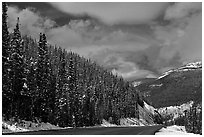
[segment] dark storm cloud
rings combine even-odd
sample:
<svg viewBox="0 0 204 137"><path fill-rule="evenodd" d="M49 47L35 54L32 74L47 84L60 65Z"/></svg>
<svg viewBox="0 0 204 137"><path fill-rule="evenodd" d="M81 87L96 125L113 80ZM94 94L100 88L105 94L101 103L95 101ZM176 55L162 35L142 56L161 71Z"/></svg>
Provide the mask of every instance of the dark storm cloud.
<svg viewBox="0 0 204 137"><path fill-rule="evenodd" d="M47 16L51 19L53 19L57 18L61 16L66 16L68 15L64 13L56 9L55 9L49 4L45 2L8 2L8 5L11 6L15 6L19 8L20 10L25 9L29 7L32 7L33 8L43 16Z"/></svg>
<svg viewBox="0 0 204 137"><path fill-rule="evenodd" d="M63 11L56 9L58 8L53 8L53 6L46 2L8 2L9 7L10 6L14 6L17 7L21 10L25 9L30 7L31 8L40 14L41 16L50 18L51 19L56 22L57 25L62 26L68 23L69 23L70 20L80 19L84 20L89 19L91 19L91 17L87 15L79 16L81 15L74 15L62 12Z"/></svg>
<svg viewBox="0 0 204 137"><path fill-rule="evenodd" d="M110 25L123 23L124 24L141 24L152 20L158 17L164 10L168 4L169 3L161 3L159 2L155 3L137 2L139 3L133 2L124 3L118 2L90 2L86 2L74 3L76 2L65 3L61 2L61 3L52 2L51 5L64 12L69 14L71 13L76 15L80 15L87 14L91 16L95 17L99 19L103 22Z"/></svg>

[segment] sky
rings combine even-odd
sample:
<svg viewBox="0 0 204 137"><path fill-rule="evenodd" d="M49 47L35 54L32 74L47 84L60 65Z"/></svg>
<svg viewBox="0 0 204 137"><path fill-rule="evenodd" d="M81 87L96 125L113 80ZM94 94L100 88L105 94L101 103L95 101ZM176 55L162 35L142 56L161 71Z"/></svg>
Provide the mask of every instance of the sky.
<svg viewBox="0 0 204 137"><path fill-rule="evenodd" d="M156 78L164 72L170 69L175 68L190 62L197 61L201 61L202 57L202 3L196 2L191 3L189 2L174 3L160 2L151 3L143 2L132 2L128 3L122 2L91 2L87 3L79 2L76 3L72 2L52 2L48 3L42 2L22 2L20 3L8 3L8 19L9 31L12 32L15 26L17 18L18 16L20 19L20 27L22 35L27 35L31 36L35 39L39 40L39 33L45 33L47 37L48 43L62 47L69 51L71 50L87 58L90 58L95 61L100 65L113 72L114 74L122 76L125 80L133 80L143 78Z"/></svg>

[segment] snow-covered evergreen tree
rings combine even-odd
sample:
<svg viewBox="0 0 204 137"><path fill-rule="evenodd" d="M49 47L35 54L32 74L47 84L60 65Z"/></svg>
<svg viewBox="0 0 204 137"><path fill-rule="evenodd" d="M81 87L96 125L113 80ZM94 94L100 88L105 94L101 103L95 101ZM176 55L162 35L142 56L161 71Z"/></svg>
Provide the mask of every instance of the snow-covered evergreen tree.
<svg viewBox="0 0 204 137"><path fill-rule="evenodd" d="M48 113L47 103L49 96L48 89L50 73L49 71L48 50L47 43L45 34L41 34L40 32L40 37L38 47L38 54L37 67L36 71L37 83L37 92L36 94L38 102L37 100L36 103L36 113L38 113L38 115L42 120L47 121L47 117Z"/></svg>
<svg viewBox="0 0 204 137"><path fill-rule="evenodd" d="M2 110L4 115L5 119L8 119L10 115L11 95L10 97L11 90L10 83L11 83L10 79L10 75L9 75L11 68L9 60L10 52L10 45L9 41L10 39L8 30L7 21L7 4L4 2L2 2L2 100L3 106L4 106Z"/></svg>
<svg viewBox="0 0 204 137"><path fill-rule="evenodd" d="M23 87L25 82L25 68L23 52L23 41L21 38L21 34L19 28L19 19L18 17L16 27L12 35L11 42L11 54L10 58L11 66L11 81L12 87L11 85L12 91L12 100L13 104L12 107L13 113L12 115L16 117L19 117L20 115L20 96L21 96L24 89Z"/></svg>
<svg viewBox="0 0 204 137"><path fill-rule="evenodd" d="M77 98L78 100L77 96L76 85L77 87L76 82L77 78L76 77L76 72L75 63L77 62L74 62L74 56L72 55L74 55L71 51L69 60L68 77L68 91L67 91L68 93L67 94L69 95L69 99L71 99L66 101L68 101L70 105L70 109L71 113L72 123L71 123L74 128L76 126L77 114L77 107L78 109L77 102Z"/></svg>

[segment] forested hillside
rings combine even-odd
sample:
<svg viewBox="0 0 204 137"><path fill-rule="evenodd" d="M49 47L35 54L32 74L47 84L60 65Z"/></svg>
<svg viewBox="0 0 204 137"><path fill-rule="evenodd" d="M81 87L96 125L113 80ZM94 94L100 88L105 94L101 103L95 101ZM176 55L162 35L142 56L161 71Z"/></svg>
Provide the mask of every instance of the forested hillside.
<svg viewBox="0 0 204 137"><path fill-rule="evenodd" d="M104 69L89 59L86 59L73 52L67 52L66 50L56 46L49 45L46 39L46 35L40 33L38 41L28 36L22 36L19 27L19 20L17 17L16 27L11 34L8 32L7 19L7 7L5 3L3 3L2 18L2 88L2 110L3 118L8 120L12 118L16 120L22 119L26 120L47 122L64 127L69 126L75 127L90 126L96 125L101 123L102 119L109 119L111 116L113 123L117 124L119 119L123 117L138 117L137 104L143 107L143 102L133 86L129 83L124 81L121 77L115 76L110 72Z"/></svg>
<svg viewBox="0 0 204 137"><path fill-rule="evenodd" d="M156 107L156 108L172 106L179 105L190 101L194 101L198 103L202 101L202 69L197 69L189 70L187 71L173 72L167 76L163 77L162 79L158 79L151 82L142 84L137 87L145 97L146 100L152 105Z"/></svg>
<svg viewBox="0 0 204 137"><path fill-rule="evenodd" d="M150 80L142 83L136 86L136 87L144 97L147 102L156 107L163 118L163 123L168 126L171 125L176 125L185 126L187 132L195 133L198 134L202 134L202 62L192 62L194 63L189 63L179 68L170 70L166 72L158 78L154 80ZM179 106L181 105L185 106L187 102L192 102L192 105L183 108Z"/></svg>

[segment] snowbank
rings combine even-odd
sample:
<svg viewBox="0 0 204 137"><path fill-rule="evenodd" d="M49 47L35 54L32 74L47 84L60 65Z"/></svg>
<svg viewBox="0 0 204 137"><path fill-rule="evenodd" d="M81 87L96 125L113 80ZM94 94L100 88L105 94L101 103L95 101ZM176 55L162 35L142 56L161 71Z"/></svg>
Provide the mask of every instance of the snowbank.
<svg viewBox="0 0 204 137"><path fill-rule="evenodd" d="M184 126L180 126L174 125L173 126L169 126L165 128L160 129L159 131L154 134L156 135L197 135L192 133L187 133Z"/></svg>
<svg viewBox="0 0 204 137"><path fill-rule="evenodd" d="M15 125L10 125L4 122L2 122L2 127L5 129L7 129L11 131L12 132L23 132L28 131L30 130L19 127Z"/></svg>
<svg viewBox="0 0 204 137"><path fill-rule="evenodd" d="M189 101L189 102L183 104L179 106L172 106L160 108L158 110L159 113L164 116L167 115L173 115L173 119L175 119L179 117L180 116L184 116L184 111L186 110L190 110L190 106L191 108L194 102L193 101Z"/></svg>
<svg viewBox="0 0 204 137"><path fill-rule="evenodd" d="M109 123L109 122L104 119L103 118L101 126L104 127L110 127L117 126L117 125Z"/></svg>
<svg viewBox="0 0 204 137"><path fill-rule="evenodd" d="M17 123L9 121L3 121L2 124L2 132L20 132L33 131L44 130L59 129L63 129L63 128L53 125L49 123L43 123L45 122L40 123L36 123L29 121L21 120L21 122L19 123ZM69 128L68 126L67 128Z"/></svg>
<svg viewBox="0 0 204 137"><path fill-rule="evenodd" d="M104 119L103 118L101 126L104 127L117 127L115 126L119 127L123 126L121 127L126 126L146 126L142 123L144 122L140 120L142 119L138 120L137 118L121 118L120 121L120 125L112 124Z"/></svg>

